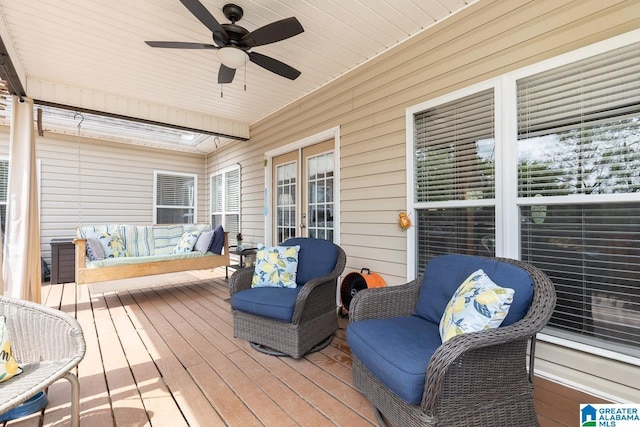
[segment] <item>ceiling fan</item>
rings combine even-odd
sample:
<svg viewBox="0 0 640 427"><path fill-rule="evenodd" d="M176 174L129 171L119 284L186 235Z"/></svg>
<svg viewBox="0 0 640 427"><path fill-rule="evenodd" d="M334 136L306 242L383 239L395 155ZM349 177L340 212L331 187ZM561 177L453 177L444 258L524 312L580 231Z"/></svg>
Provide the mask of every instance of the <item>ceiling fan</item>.
<svg viewBox="0 0 640 427"><path fill-rule="evenodd" d="M221 62L218 74L218 83L223 84L232 82L237 69L245 65L248 60L274 73L289 79L294 80L302 73L298 70L274 58L255 52L250 51L253 47L260 46L280 41L302 33L304 29L296 18L292 17L273 22L250 32L235 23L243 17L243 10L240 6L233 4L226 4L222 9L225 16L231 23L220 24L199 0L180 0L183 5L201 22L212 32L214 44L209 44L186 42L158 41L145 41L150 47L185 49L215 49Z"/></svg>

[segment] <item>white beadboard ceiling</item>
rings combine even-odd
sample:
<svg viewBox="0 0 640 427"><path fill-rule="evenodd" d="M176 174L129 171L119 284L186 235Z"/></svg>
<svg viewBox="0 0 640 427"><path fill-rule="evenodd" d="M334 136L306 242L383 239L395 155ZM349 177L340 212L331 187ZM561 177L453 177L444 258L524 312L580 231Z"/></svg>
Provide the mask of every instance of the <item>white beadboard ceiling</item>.
<svg viewBox="0 0 640 427"><path fill-rule="evenodd" d="M143 41L158 40L212 43L210 31L178 0L0 0L0 35L27 95L38 100L187 127L248 139L250 125L333 80L424 29L460 10L477 0L250 0L235 0L244 10L244 17L236 23L250 31L275 21L295 15L306 31L296 36L270 45L255 47L251 51L271 56L301 71L302 75L292 82L251 63L237 72L233 83L220 86L217 82L217 72L220 64L215 50L186 50L151 48ZM227 23L221 8L228 2L221 0L200 0L220 23Z"/></svg>

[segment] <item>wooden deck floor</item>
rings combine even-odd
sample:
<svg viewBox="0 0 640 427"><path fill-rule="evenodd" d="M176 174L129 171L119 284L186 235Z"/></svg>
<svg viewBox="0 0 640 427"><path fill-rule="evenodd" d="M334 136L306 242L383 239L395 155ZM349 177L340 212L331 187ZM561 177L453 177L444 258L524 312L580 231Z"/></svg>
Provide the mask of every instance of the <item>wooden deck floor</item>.
<svg viewBox="0 0 640 427"><path fill-rule="evenodd" d="M81 390L81 424L85 426L364 426L377 425L371 404L352 385L350 352L345 341L344 320L331 345L321 351L297 360L264 355L253 350L246 341L233 338L228 289L223 268L210 272L193 272L162 276L163 284L148 288L149 283L158 282L158 277L147 283L143 280L113 282L110 286L86 286L76 289L75 283L43 286L43 303L76 315L83 328L87 345L86 355L78 368ZM50 387L48 395L50 402L44 413L9 422L7 426L69 426L69 384L62 380ZM564 426L553 417L540 413L542 426ZM569 417L564 410L553 407L553 411L560 411L573 426L578 419L577 407ZM549 414L549 403L545 402L541 409ZM135 285L142 288L129 289Z"/></svg>

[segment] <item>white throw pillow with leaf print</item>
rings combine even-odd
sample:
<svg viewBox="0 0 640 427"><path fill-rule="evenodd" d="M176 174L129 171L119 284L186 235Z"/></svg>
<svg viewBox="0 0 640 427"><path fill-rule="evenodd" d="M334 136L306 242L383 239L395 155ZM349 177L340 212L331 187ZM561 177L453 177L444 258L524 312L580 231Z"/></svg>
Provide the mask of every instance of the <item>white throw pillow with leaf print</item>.
<svg viewBox="0 0 640 427"><path fill-rule="evenodd" d="M120 233L116 231L110 233L108 232L101 232L96 234L96 238L97 237L103 249L105 258L109 258L126 257L126 250L124 240Z"/></svg>
<svg viewBox="0 0 640 427"><path fill-rule="evenodd" d="M499 327L502 322L507 315L511 304L513 300L514 290L509 288L504 288L497 285L489 278L483 270L479 269L471 274L458 288L447 305L440 322L440 335L443 343L459 334L479 331Z"/></svg>
<svg viewBox="0 0 640 427"><path fill-rule="evenodd" d="M188 231L184 233L178 242L173 250L173 254L188 253L192 251L197 240L201 232L198 230L191 230L193 231Z"/></svg>
<svg viewBox="0 0 640 427"><path fill-rule="evenodd" d="M281 246L271 247L267 247L259 244L256 256L256 261L251 287L273 287L294 288L297 286L296 281L299 246L289 246L285 247Z"/></svg>

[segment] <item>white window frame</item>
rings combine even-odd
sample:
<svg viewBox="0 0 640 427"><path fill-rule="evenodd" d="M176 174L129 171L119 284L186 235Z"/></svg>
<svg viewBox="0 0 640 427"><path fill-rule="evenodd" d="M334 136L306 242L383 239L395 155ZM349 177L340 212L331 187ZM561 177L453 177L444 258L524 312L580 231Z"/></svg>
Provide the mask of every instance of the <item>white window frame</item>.
<svg viewBox="0 0 640 427"><path fill-rule="evenodd" d="M242 232L242 210L241 205L242 199L241 194L242 182L241 169L239 164L236 164L222 169L217 172L210 174L209 179L210 192L209 197L210 204L209 205L209 222L213 222L211 220L213 215L222 215L221 223L223 228L228 232L227 219L227 215L237 215L239 231ZM213 181L214 177L222 176L222 188L226 195L228 186L227 177L228 173L232 171L238 171L238 188L237 190L239 195L238 208L237 212L227 209L227 201L226 196L222 198L223 209L220 211L214 211L214 190ZM229 242L233 244L237 244L236 234L229 233Z"/></svg>
<svg viewBox="0 0 640 427"><path fill-rule="evenodd" d="M520 233L519 212L521 206L536 205L541 202L531 197L518 197L517 192L517 112L517 81L522 78L607 52L630 44L637 43L640 38L640 29L630 32L512 72L410 107L406 109L407 206L407 211L416 217L416 209L423 208L424 203L416 203L414 189L415 164L413 160L415 115L427 109L494 87L495 93L495 180L496 208L495 227L496 237L495 256L520 259ZM640 366L640 358L605 349L598 348L568 339L542 333L537 335L540 340ZM412 227L407 234L407 280L416 279L417 238L416 227ZM640 194L636 193L616 194L590 195L588 200L593 202L632 201L640 201ZM556 203L584 203L584 195L562 196ZM442 207L455 207L459 202L442 202Z"/></svg>
<svg viewBox="0 0 640 427"><path fill-rule="evenodd" d="M192 222L193 224L197 223L198 209L198 174L161 170L154 170L153 183L153 224L157 224L157 213L159 208L192 208L194 213L193 214ZM191 206L183 205L185 206L177 206L157 205L157 185L158 175L164 175L186 177L190 177L194 179L194 184L193 205Z"/></svg>

